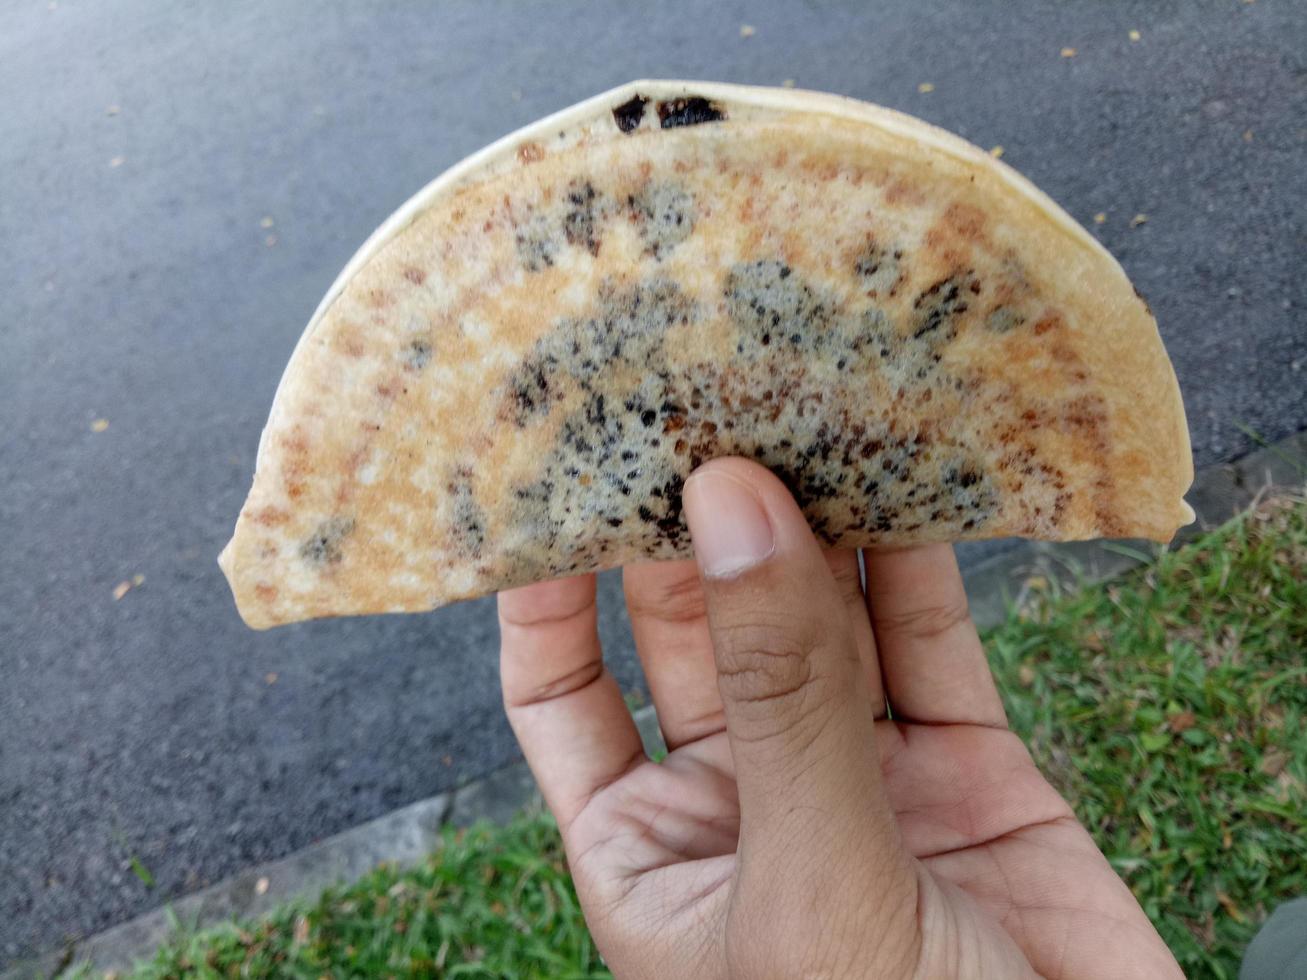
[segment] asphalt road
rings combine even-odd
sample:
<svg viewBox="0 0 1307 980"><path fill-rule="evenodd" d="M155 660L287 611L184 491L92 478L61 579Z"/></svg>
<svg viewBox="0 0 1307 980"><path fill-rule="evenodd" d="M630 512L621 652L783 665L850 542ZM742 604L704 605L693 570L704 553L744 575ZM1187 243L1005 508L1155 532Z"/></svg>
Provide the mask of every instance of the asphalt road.
<svg viewBox="0 0 1307 980"><path fill-rule="evenodd" d="M694 77L828 89L904 109L994 147L1102 237L1152 303L1182 381L1199 465L1241 454L1252 430L1271 440L1307 425L1307 161L1307 25L1302 5L1288 0L1123 0L1109 4L991 0L607 4L496 2L392 5L10 0L0 21L0 861L0 964L121 920L198 886L499 766L515 754L498 702L493 608L482 601L424 616L318 623L255 635L240 624L214 561L248 488L257 438L281 369L304 323L339 268L378 222L429 178L482 144L545 113L635 76ZM640 685L610 579L603 625L624 685ZM114 585L139 574L145 581L115 602Z"/></svg>

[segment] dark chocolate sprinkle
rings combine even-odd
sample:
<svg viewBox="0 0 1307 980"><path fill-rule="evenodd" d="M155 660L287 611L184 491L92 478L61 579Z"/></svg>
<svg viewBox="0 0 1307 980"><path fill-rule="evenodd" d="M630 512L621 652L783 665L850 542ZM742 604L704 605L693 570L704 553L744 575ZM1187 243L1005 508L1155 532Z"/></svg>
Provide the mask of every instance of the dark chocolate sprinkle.
<svg viewBox="0 0 1307 980"><path fill-rule="evenodd" d="M661 128L666 129L719 121L725 118L725 113L719 106L701 97L693 96L660 102L657 107Z"/></svg>
<svg viewBox="0 0 1307 980"><path fill-rule="evenodd" d="M648 98L637 94L625 103L613 108L612 113L619 130L624 133L630 133L637 129L643 117Z"/></svg>
<svg viewBox="0 0 1307 980"><path fill-rule="evenodd" d="M947 388L965 391L964 379L948 374L940 352L957 331L976 277L961 271L924 289L906 320L896 324L875 299L856 292L851 298L808 281L783 262L766 260L733 266L722 283L724 306L734 332L735 370L668 357L691 336L702 313L670 282L653 278L633 287L603 286L590 314L558 322L527 355L502 392L502 411L519 426L550 414L559 434L556 447L543 462L539 483L514 489L511 525L545 555L550 575L595 566L614 542L596 530L624 527L622 538L647 557L670 557L689 541L679 498L687 475L701 461L728 454L752 456L783 476L821 539L832 542L851 531L876 535L899 534L933 519L944 533L976 532L995 514L997 496L989 474L969 455L931 431L909 431L893 421L893 407L871 405L855 419L828 416L826 405L858 405L842 386L856 384L872 361L883 360L898 382L898 402ZM804 356L776 358L775 349L792 345ZM779 429L789 435L768 443L759 437ZM624 203L637 222L637 194ZM614 377L631 378L625 389L613 390ZM580 187L573 206L591 199ZM624 522L633 505L640 523ZM848 487L859 487L858 499L850 501Z"/></svg>

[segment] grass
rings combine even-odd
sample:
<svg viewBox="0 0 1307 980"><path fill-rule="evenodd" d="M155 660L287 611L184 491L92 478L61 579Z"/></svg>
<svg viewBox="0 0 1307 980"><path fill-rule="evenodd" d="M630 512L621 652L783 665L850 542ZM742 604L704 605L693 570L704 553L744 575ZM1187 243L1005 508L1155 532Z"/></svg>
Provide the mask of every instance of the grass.
<svg viewBox="0 0 1307 980"><path fill-rule="evenodd" d="M129 975L136 980L245 977L542 977L579 978L608 977L586 929L566 867L555 824L546 813L523 814L506 828L481 825L462 832L446 829L443 846L418 868L400 870L385 864L354 884L325 892L312 903L288 904L260 923L232 923L188 934L183 930L149 962L138 965ZM68 976L92 977L84 970Z"/></svg>
<svg viewBox="0 0 1307 980"><path fill-rule="evenodd" d="M1190 976L1235 977L1245 944L1278 902L1307 893L1307 503L1282 499L1270 502L1129 577L1070 595L1051 596L988 635L987 644L1014 728L1024 736L1042 769L1062 791L1140 902Z"/></svg>
<svg viewBox="0 0 1307 980"><path fill-rule="evenodd" d="M1276 904L1307 891L1307 502L1273 501L1124 578L1064 595L1048 590L985 637L1013 727L1029 741L1036 760L1069 800L1192 977L1234 978L1245 943ZM546 814L526 814L509 825L446 834L445 845L416 870L383 867L353 885L326 893L311 903L287 906L262 923L224 926L178 937L130 974L133 978L450 976L579 977L607 976L583 923L553 824Z"/></svg>

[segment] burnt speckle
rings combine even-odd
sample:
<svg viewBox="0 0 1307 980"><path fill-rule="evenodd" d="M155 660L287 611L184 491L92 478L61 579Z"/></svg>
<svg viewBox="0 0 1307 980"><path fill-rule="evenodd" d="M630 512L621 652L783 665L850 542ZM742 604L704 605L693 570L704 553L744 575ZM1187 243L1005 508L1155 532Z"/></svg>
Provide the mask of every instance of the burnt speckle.
<svg viewBox="0 0 1307 980"><path fill-rule="evenodd" d="M550 410L553 393L550 380L556 373L558 358L551 353L546 351L536 351L527 357L514 375L510 385L515 422L522 427L531 416L545 414Z"/></svg>
<svg viewBox="0 0 1307 980"><path fill-rule="evenodd" d="M655 181L647 184L639 193L628 197L627 204L631 219L635 222L646 253L658 258L686 240L692 233L698 212L694 196L679 183L672 181Z"/></svg>
<svg viewBox="0 0 1307 980"><path fill-rule="evenodd" d="M661 128L667 129L719 121L725 118L725 113L719 106L702 97L692 96L659 102L657 107Z"/></svg>
<svg viewBox="0 0 1307 980"><path fill-rule="evenodd" d="M855 263L855 271L868 295L874 298L895 296L905 278L902 249L894 247L883 247L872 237Z"/></svg>
<svg viewBox="0 0 1307 980"><path fill-rule="evenodd" d="M1006 333L1026 323L1026 318L1011 307L1000 305L989 312L984 323L987 329L996 333Z"/></svg>
<svg viewBox="0 0 1307 980"><path fill-rule="evenodd" d="M746 354L751 343L767 347L780 338L795 347L819 348L829 341L834 310L831 298L820 295L785 264L777 261L758 261L733 267L725 279L725 295L729 315L741 332Z"/></svg>
<svg viewBox="0 0 1307 980"><path fill-rule="evenodd" d="M321 568L326 565L339 563L343 559L342 542L354 530L355 524L353 518L341 517L334 517L323 522L317 527L311 536L302 543L299 549L299 557L310 565Z"/></svg>
<svg viewBox="0 0 1307 980"><path fill-rule="evenodd" d="M589 313L553 323L499 391L501 419L523 427L548 419L552 445L528 484L514 488L504 514L458 516L470 543L487 517L512 535L495 549L505 560L524 561L533 576L560 575L602 566L619 549L653 558L683 554L689 539L680 504L685 479L700 462L724 455L751 456L782 476L821 540L832 543L851 533L893 539L928 525L936 536L981 535L998 512L997 472L965 447L972 437L966 426L951 436L948 421L911 424L912 406L930 400L968 400L972 379L952 374L941 353L971 303L993 313L994 301L971 271L960 271L923 289L905 314L855 288L847 293L806 277L778 258L733 265L721 282L725 340L736 353L729 365L695 362L687 355L705 312L670 281L655 276L633 286L605 283ZM625 201L631 221L677 226L657 216L688 210L694 199L675 184L652 185ZM901 253L870 244L854 271L863 283L902 278ZM858 389L873 366L890 385L876 400ZM580 207L600 198L570 187L568 204ZM660 208L650 203L661 194L670 205Z"/></svg>
<svg viewBox="0 0 1307 980"><path fill-rule="evenodd" d="M912 337L919 339L938 333L940 339L947 342L957 335L957 318L968 309L968 300L973 293L974 275L968 270L939 280L917 296L912 306L915 312Z"/></svg>
<svg viewBox="0 0 1307 980"><path fill-rule="evenodd" d="M597 257L601 243L601 227L609 212L603 195L590 179L578 178L568 184L562 196L561 204L545 211L529 210L526 217L518 222L515 232L515 242L519 257L528 272L538 272L555 264L562 249L566 246L584 249Z"/></svg>
<svg viewBox="0 0 1307 980"><path fill-rule="evenodd" d="M628 101L614 108L612 112L615 121L620 131L624 133L630 133L639 127L649 98L637 94Z"/></svg>
<svg viewBox="0 0 1307 980"><path fill-rule="evenodd" d="M563 321L545 335L526 356L508 381L508 416L521 427L531 419L550 412L556 400L574 386L589 392L607 372L625 363L646 366L660 355L664 331L674 324L689 322L694 308L675 285L659 280L622 290L602 286L597 307L593 316ZM625 412L640 416L634 396L627 396ZM603 413L616 419L612 411Z"/></svg>
<svg viewBox="0 0 1307 980"><path fill-rule="evenodd" d="M486 519L483 511L478 503L471 487L472 470L469 466L457 470L456 479L446 487L453 505L453 523L457 532L465 543L469 552L474 559L480 559L485 539Z"/></svg>
<svg viewBox="0 0 1307 980"><path fill-rule="evenodd" d="M551 223L541 215L535 214L518 226L515 235L515 241L519 257L528 271L537 272L554 265L560 246L559 236Z"/></svg>
<svg viewBox="0 0 1307 980"><path fill-rule="evenodd" d="M853 313L834 296L816 288L780 261L761 261L733 266L724 283L727 312L740 331L735 350L750 362L760 358L776 363L767 349L778 347L807 351L811 364L831 364L839 371L865 371L870 360L889 357L902 347L885 313L875 305Z"/></svg>
<svg viewBox="0 0 1307 980"><path fill-rule="evenodd" d="M596 219L602 206L599 200L599 195L590 180L576 179L569 185L566 196L567 207L563 219L563 229L566 240L571 245L585 248L593 255L598 256L600 240L596 230Z"/></svg>
<svg viewBox="0 0 1307 980"><path fill-rule="evenodd" d="M412 371L420 371L430 363L433 352L432 342L426 339L414 339L402 349L401 359L405 368Z"/></svg>

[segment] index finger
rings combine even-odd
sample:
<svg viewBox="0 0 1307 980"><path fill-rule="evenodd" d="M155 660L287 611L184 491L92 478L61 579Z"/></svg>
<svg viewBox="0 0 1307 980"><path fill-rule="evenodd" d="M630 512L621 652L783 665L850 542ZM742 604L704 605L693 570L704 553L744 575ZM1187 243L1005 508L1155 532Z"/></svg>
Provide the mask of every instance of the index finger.
<svg viewBox="0 0 1307 980"><path fill-rule="evenodd" d="M497 597L501 635L501 673L505 711L548 806L564 830L595 794L646 758L639 734L616 681L604 666L597 628L595 576L588 575L535 584L503 592Z"/></svg>

